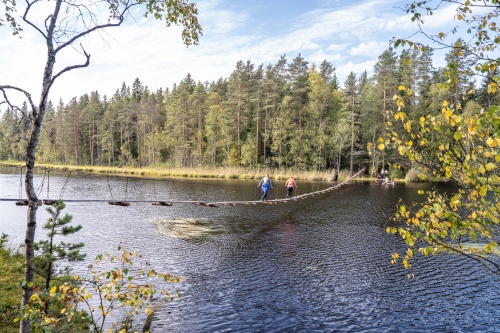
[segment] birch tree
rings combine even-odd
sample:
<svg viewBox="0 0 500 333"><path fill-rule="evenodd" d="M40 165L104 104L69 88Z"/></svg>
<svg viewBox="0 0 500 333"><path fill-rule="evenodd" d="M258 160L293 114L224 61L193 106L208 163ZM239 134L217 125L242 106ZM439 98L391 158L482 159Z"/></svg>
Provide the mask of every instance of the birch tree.
<svg viewBox="0 0 500 333"><path fill-rule="evenodd" d="M202 32L197 16L198 12L195 4L182 0L157 1L153 0L107 0L92 2L81 0L58 0L51 2L51 12L43 13L48 6L41 5L42 0L26 0L24 7L12 0L1 0L6 10L3 18L0 19L0 25L9 25L15 35L21 34L24 26L35 30L46 45L46 55L45 66L41 80L42 88L38 101L34 100L31 93L21 87L0 83L1 104L6 104L13 110L22 111L20 107L13 104L11 94L16 91L23 94L28 104L28 111L23 115L31 121L26 150L26 164L25 185L28 202L27 223L25 241L25 258L26 262L23 285L22 308L28 303L32 294L34 271L33 259L34 255L34 240L37 220L36 215L38 198L34 188L33 179L35 163L35 158L44 116L47 110L49 91L58 78L70 71L81 68L88 67L90 63L90 55L79 42L85 37L113 27L120 27L131 15L131 9L138 7L144 10L144 16L152 15L155 19L164 20L167 27L173 25L182 25L182 40L187 45L198 44L198 38ZM83 61L63 68L56 68L55 64L62 51L66 51L69 47L80 48ZM30 323L26 320L21 320L20 327L20 332L30 332ZM34 17L46 17L45 21L39 23ZM18 8L22 17L17 17Z"/></svg>

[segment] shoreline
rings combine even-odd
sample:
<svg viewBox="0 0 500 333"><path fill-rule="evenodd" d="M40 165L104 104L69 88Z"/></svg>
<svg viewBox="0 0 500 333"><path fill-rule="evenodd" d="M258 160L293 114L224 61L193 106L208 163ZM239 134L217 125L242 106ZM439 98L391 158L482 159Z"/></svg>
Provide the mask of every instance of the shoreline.
<svg viewBox="0 0 500 333"><path fill-rule="evenodd" d="M194 168L145 167L143 168L123 167L92 166L49 164L40 163L35 165L35 168L43 169L67 171L111 175L125 177L145 178L149 177L156 178L180 178L213 179L261 179L268 171L272 179L279 180L286 180L293 174L295 179L309 181L333 181L334 175L332 172L322 171L297 171L282 169L250 169L238 167L216 167L210 168L206 167ZM13 161L1 161L0 166L9 167L24 167L24 163ZM338 177L339 181L349 178L349 170L340 170ZM367 177L363 176L356 179L358 181L375 181L375 177ZM400 182L405 180L395 180Z"/></svg>

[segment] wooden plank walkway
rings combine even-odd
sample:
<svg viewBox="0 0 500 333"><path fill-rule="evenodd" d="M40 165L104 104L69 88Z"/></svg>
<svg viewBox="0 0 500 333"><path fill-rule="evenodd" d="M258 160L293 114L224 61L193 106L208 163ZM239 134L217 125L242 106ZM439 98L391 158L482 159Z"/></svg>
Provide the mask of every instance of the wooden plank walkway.
<svg viewBox="0 0 500 333"><path fill-rule="evenodd" d="M77 202L97 203L106 202L111 205L122 206L130 206L131 203L151 203L152 205L163 206L171 206L174 204L194 204L207 207L232 206L244 204L246 205L269 204L286 203L290 201L295 201L319 194L327 193L344 185L364 172L364 169L363 169L342 182L328 188L295 196L291 198L277 199L273 199L265 201L255 200L257 201L220 201L208 202L204 201L176 200L160 201L162 200L116 200L94 199L60 199L66 203ZM0 198L0 201L14 202L19 206L24 206L28 205L28 200L24 199L20 199ZM38 206L41 206L42 202L46 205L51 205L59 201L57 200L46 199L38 201Z"/></svg>

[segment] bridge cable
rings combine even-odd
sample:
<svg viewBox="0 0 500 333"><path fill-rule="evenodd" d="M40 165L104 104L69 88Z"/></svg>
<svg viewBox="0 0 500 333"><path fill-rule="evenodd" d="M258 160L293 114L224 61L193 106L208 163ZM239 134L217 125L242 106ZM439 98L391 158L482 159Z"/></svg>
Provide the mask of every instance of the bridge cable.
<svg viewBox="0 0 500 333"><path fill-rule="evenodd" d="M126 183L125 194L125 198L124 202L127 202L128 184L129 177L126 177Z"/></svg>
<svg viewBox="0 0 500 333"><path fill-rule="evenodd" d="M155 180L153 178L152 182L153 181L154 195L155 201L157 199L156 194Z"/></svg>
<svg viewBox="0 0 500 333"><path fill-rule="evenodd" d="M72 171L69 171L68 177L67 177L65 182L61 190L60 197L59 195L59 200L62 200L62 196L63 196L70 178Z"/></svg>
<svg viewBox="0 0 500 333"><path fill-rule="evenodd" d="M44 174L42 181L36 190L35 192L35 194L38 190L37 197L40 196L41 193L43 189L46 175L47 173L47 169L45 169Z"/></svg>
<svg viewBox="0 0 500 333"><path fill-rule="evenodd" d="M111 187L109 181L109 175L107 175L107 183L111 197L112 201L113 199L114 201L112 192Z"/></svg>
<svg viewBox="0 0 500 333"><path fill-rule="evenodd" d="M22 199L22 195L23 181L22 182L23 178L23 167L20 167L20 180L19 195L19 199Z"/></svg>
<svg viewBox="0 0 500 333"><path fill-rule="evenodd" d="M170 187L169 196L169 201L171 201L173 188L173 181L169 182L166 182L168 183L166 184L171 183Z"/></svg>

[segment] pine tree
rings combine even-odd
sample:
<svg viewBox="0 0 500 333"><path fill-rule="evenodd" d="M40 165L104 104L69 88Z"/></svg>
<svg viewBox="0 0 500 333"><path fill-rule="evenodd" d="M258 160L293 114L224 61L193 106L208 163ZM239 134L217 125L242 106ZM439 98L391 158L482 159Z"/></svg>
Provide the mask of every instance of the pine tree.
<svg viewBox="0 0 500 333"><path fill-rule="evenodd" d="M386 113L393 103L392 101L392 97L396 92L397 81L396 80L397 76L396 63L396 55L391 47L382 53L379 57L377 62L374 67L374 76L377 82L376 87L379 92L379 96L382 100L382 108L381 112L382 116L382 135L385 135L387 118L386 117ZM383 167L385 163L385 155L383 155L382 160Z"/></svg>
<svg viewBox="0 0 500 333"><path fill-rule="evenodd" d="M356 140L356 136L357 132L356 124L357 114L358 110L357 105L360 101L357 101L358 92L358 88L356 76L353 72L350 72L344 84L344 92L346 97L346 101L345 105L347 110L349 110L350 114L350 125L351 131L350 135L351 139L350 158L350 173L353 174L353 166L354 148L354 144Z"/></svg>
<svg viewBox="0 0 500 333"><path fill-rule="evenodd" d="M295 118L298 123L298 128L301 132L303 124L303 110L308 101L309 85L308 77L309 71L308 63L300 54L287 66L288 78L288 92L292 98L291 105L297 114Z"/></svg>
<svg viewBox="0 0 500 333"><path fill-rule="evenodd" d="M82 229L82 225L71 226L72 216L68 214L61 217L62 211L66 206L61 200L59 202L46 209L50 216L43 228L48 230L48 238L34 243L34 248L37 254L34 259L35 273L42 277L44 281L44 289L47 293L51 288L52 283L68 274L71 270L69 266L62 268L57 267L56 264L65 261L70 262L83 261L86 254L81 254L80 249L85 245L82 243L67 243L62 241L58 243L54 242L57 236L67 236L75 233ZM48 314L50 304L47 298L43 311Z"/></svg>
<svg viewBox="0 0 500 333"><path fill-rule="evenodd" d="M475 63L473 59L469 59L461 55L461 48L451 49L445 56L445 60L447 61L447 70L445 71L445 75L450 81L450 85L454 96L450 103L455 105L456 110L460 109L460 105L462 98L466 96L468 86L469 88L473 80L474 73L472 69ZM455 43L455 45L460 45L465 43L462 39L458 39Z"/></svg>
<svg viewBox="0 0 500 333"><path fill-rule="evenodd" d="M325 83L331 83L333 78L332 74L333 75L336 69L331 63L325 60L320 64L320 65L318 69L319 73L319 74Z"/></svg>
<svg viewBox="0 0 500 333"><path fill-rule="evenodd" d="M340 90L340 84L337 77L336 73L333 73L333 76L331 81L332 89L335 90Z"/></svg>
<svg viewBox="0 0 500 333"><path fill-rule="evenodd" d="M143 89L142 82L138 79L140 78L136 78L133 83L132 86L132 97L135 102L138 103L141 101L142 92L144 88Z"/></svg>

